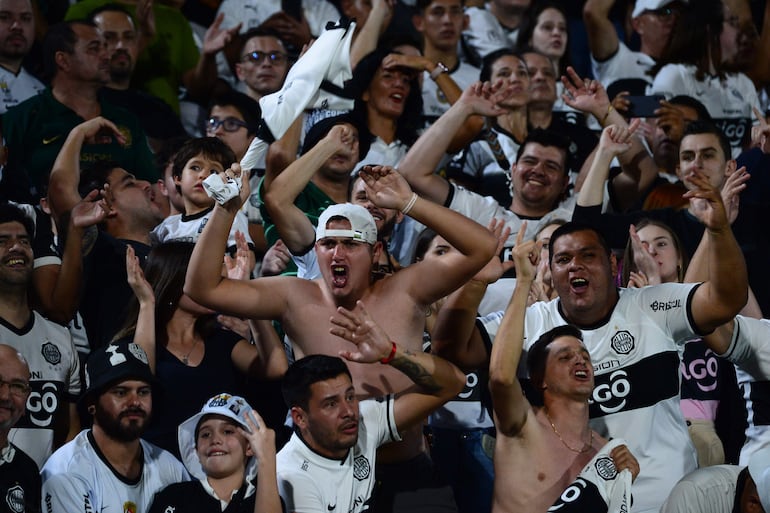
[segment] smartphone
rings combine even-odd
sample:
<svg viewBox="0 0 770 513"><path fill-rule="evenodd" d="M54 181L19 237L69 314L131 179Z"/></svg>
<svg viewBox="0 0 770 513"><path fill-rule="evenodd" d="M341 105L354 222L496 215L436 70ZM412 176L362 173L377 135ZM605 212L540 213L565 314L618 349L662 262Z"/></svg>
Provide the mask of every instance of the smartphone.
<svg viewBox="0 0 770 513"><path fill-rule="evenodd" d="M628 118L641 118L656 117L654 111L660 107L660 102L666 98L662 95L653 95L649 96L628 96L629 106L626 116Z"/></svg>

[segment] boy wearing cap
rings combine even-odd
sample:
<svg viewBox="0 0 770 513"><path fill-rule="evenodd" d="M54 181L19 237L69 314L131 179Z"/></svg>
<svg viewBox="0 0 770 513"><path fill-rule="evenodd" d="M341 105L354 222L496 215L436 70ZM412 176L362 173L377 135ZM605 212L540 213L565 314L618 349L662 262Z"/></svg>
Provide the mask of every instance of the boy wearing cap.
<svg viewBox="0 0 770 513"><path fill-rule="evenodd" d="M223 393L209 399L198 413L181 424L179 428L179 446L185 465L192 476L198 480L172 484L156 494L149 513L165 513L170 511L223 512L281 513L282 507L277 487L275 464L275 434L243 398ZM258 466L260 471L260 481L256 482Z"/></svg>
<svg viewBox="0 0 770 513"><path fill-rule="evenodd" d="M86 364L87 390L80 403L93 417L93 427L79 433L73 440L56 451L47 461L41 472L42 480L43 509L48 513L146 512L154 494L166 485L188 479L188 475L181 463L169 453L139 438L149 423L152 407L152 391L154 379L143 350L133 342L117 341L93 353Z"/></svg>

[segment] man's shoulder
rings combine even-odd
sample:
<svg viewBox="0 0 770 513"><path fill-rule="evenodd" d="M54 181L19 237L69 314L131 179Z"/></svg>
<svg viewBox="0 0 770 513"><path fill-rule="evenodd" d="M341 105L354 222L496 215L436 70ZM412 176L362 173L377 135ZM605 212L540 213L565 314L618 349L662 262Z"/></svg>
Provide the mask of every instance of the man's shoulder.
<svg viewBox="0 0 770 513"><path fill-rule="evenodd" d="M19 122L28 122L29 118L40 114L51 115L51 109L56 107L59 102L55 100L51 94L50 88L46 88L39 94L33 95L15 106L10 108L7 112L3 114L3 124Z"/></svg>
<svg viewBox="0 0 770 513"><path fill-rule="evenodd" d="M94 469L94 465L100 461L97 455L91 446L88 437L89 430L83 430L72 440L68 442L54 452L46 461L41 470L41 474L44 481L49 479L66 473L72 476L81 474Z"/></svg>

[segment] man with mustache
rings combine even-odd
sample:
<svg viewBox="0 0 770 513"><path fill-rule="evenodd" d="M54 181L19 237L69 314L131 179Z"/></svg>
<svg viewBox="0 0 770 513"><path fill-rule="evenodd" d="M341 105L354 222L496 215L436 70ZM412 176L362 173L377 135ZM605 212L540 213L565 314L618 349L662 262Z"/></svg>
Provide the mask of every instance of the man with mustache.
<svg viewBox="0 0 770 513"><path fill-rule="evenodd" d="M44 89L44 85L22 67L22 61L29 52L34 39L34 17L30 0L0 0L0 56L0 87L3 93L0 97L0 114L28 98L37 94Z"/></svg>
<svg viewBox="0 0 770 513"><path fill-rule="evenodd" d="M172 108L160 98L129 86L135 68L139 51L139 36L133 19L126 9L116 4L108 4L91 12L89 18L97 27L104 40L109 60L109 81L100 93L106 100L136 114L152 148L158 149L164 140L174 137L187 136L179 118Z"/></svg>
<svg viewBox="0 0 770 513"><path fill-rule="evenodd" d="M155 493L170 484L190 479L181 463L169 453L139 438L150 422L154 378L143 350L131 341L121 340L93 352L86 366L87 390L80 403L93 418L93 428L84 430L50 457L41 471L43 503L48 513L101 512L146 512Z"/></svg>

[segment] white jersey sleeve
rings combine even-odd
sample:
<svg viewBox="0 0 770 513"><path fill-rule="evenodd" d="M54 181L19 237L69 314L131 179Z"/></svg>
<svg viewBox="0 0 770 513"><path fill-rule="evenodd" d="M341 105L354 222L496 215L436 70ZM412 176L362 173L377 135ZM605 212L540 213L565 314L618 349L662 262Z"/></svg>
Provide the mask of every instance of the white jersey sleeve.
<svg viewBox="0 0 770 513"><path fill-rule="evenodd" d="M727 359L749 375L755 380L770 380L770 319L756 319L740 315L736 316L731 343L725 354L721 356Z"/></svg>
<svg viewBox="0 0 770 513"><path fill-rule="evenodd" d="M78 475L69 473L59 473L51 476L42 483L42 496L43 500L42 509L43 513L96 513L93 487Z"/></svg>

